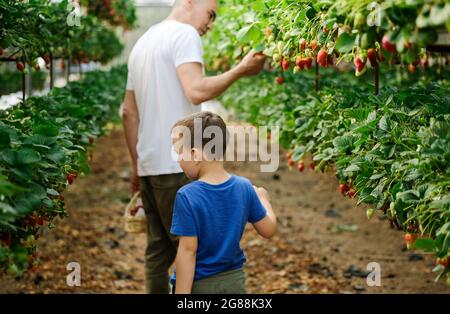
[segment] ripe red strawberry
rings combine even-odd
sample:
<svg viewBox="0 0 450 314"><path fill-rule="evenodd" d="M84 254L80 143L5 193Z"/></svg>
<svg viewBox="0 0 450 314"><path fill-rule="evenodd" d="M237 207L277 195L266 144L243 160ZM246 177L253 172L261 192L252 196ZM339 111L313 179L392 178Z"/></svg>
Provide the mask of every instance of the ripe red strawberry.
<svg viewBox="0 0 450 314"><path fill-rule="evenodd" d="M345 195L348 190L349 192L349 186L346 184L340 184L339 189L340 193L343 195Z"/></svg>
<svg viewBox="0 0 450 314"><path fill-rule="evenodd" d="M305 70L304 69L306 65L304 59L305 58L301 58L300 55L298 58L297 56L296 62L296 66L300 68L301 70Z"/></svg>
<svg viewBox="0 0 450 314"><path fill-rule="evenodd" d="M285 72L286 71L289 69L290 63L288 60L284 59L281 63L282 68Z"/></svg>
<svg viewBox="0 0 450 314"><path fill-rule="evenodd" d="M23 72L25 68L25 67L24 63L20 62L18 62L16 63L16 67L19 71Z"/></svg>
<svg viewBox="0 0 450 314"><path fill-rule="evenodd" d="M73 184L74 180L75 180L76 176L75 174L68 174L67 176L67 180L70 185Z"/></svg>
<svg viewBox="0 0 450 314"><path fill-rule="evenodd" d="M135 216L137 213L139 208L137 207L134 208L130 210L130 214L131 216Z"/></svg>
<svg viewBox="0 0 450 314"><path fill-rule="evenodd" d="M404 240L408 246L409 245L410 245L414 243L418 236L417 234L406 233L404 236Z"/></svg>
<svg viewBox="0 0 450 314"><path fill-rule="evenodd" d="M276 82L281 85L282 84L284 83L284 80L282 76L278 76L280 77L277 77Z"/></svg>
<svg viewBox="0 0 450 314"><path fill-rule="evenodd" d="M299 161L298 166L298 170L299 172L303 172L305 167L304 163L303 161Z"/></svg>
<svg viewBox="0 0 450 314"><path fill-rule="evenodd" d="M449 268L450 266L450 258L448 257L444 258L437 258L436 261L436 265L441 265L445 267L445 268Z"/></svg>
<svg viewBox="0 0 450 314"><path fill-rule="evenodd" d="M307 70L311 69L313 60L311 57L306 57L308 58L304 58L305 66Z"/></svg>
<svg viewBox="0 0 450 314"><path fill-rule="evenodd" d="M32 273L36 273L38 270L38 266L34 265L32 266L31 266L30 270Z"/></svg>
<svg viewBox="0 0 450 314"><path fill-rule="evenodd" d="M354 64L357 71L358 72L362 72L364 69L366 62L367 61L358 56L354 60Z"/></svg>
<svg viewBox="0 0 450 314"><path fill-rule="evenodd" d="M286 156L286 157L288 160L292 158L293 152L291 151L287 153Z"/></svg>
<svg viewBox="0 0 450 314"><path fill-rule="evenodd" d="M317 49L318 45L317 41L316 40L312 40L310 43L310 48L314 51Z"/></svg>
<svg viewBox="0 0 450 314"><path fill-rule="evenodd" d="M324 49L320 50L317 56L317 61L322 67L326 67L327 65L327 53Z"/></svg>
<svg viewBox="0 0 450 314"><path fill-rule="evenodd" d="M375 52L373 48L369 48L367 52L367 56L369 60L372 67L375 67L377 63L376 56Z"/></svg>
<svg viewBox="0 0 450 314"><path fill-rule="evenodd" d="M37 217L36 224L42 226L44 223L44 221L42 217L39 217L38 219Z"/></svg>
<svg viewBox="0 0 450 314"><path fill-rule="evenodd" d="M424 56L426 57L422 57L420 60L420 65L424 68L426 68L424 69L428 68L428 56Z"/></svg>
<svg viewBox="0 0 450 314"><path fill-rule="evenodd" d="M327 58L327 66L333 66L334 64L334 60L332 55L328 55Z"/></svg>
<svg viewBox="0 0 450 314"><path fill-rule="evenodd" d="M352 189L351 189L348 191L348 195L350 198L354 198L355 197L357 193L356 194L356 190Z"/></svg>
<svg viewBox="0 0 450 314"><path fill-rule="evenodd" d="M306 50L307 46L307 43L305 39L303 38L301 38L299 42L299 50L302 51Z"/></svg>
<svg viewBox="0 0 450 314"><path fill-rule="evenodd" d="M310 164L310 168L313 170L315 170L315 168L316 164L313 162Z"/></svg>
<svg viewBox="0 0 450 314"><path fill-rule="evenodd" d="M384 56L381 49L378 49L378 58L380 62L384 62L385 60Z"/></svg>
<svg viewBox="0 0 450 314"><path fill-rule="evenodd" d="M46 55L42 57L47 65L50 64L51 60L50 61L50 56L48 55Z"/></svg>
<svg viewBox="0 0 450 314"><path fill-rule="evenodd" d="M396 45L390 42L388 36L386 35L384 35L382 39L382 45L384 49L392 53L396 53L397 52Z"/></svg>
<svg viewBox="0 0 450 314"><path fill-rule="evenodd" d="M407 228L408 231L411 232L417 231L417 227L415 225L411 224L409 224Z"/></svg>
<svg viewBox="0 0 450 314"><path fill-rule="evenodd" d="M291 159L289 159L288 161L288 165L291 169L295 164L295 161Z"/></svg>

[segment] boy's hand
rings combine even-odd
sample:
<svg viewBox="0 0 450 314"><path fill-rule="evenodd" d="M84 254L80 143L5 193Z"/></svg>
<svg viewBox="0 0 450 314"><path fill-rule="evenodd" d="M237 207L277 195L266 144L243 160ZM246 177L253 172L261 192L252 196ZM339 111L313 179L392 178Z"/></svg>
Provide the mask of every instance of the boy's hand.
<svg viewBox="0 0 450 314"><path fill-rule="evenodd" d="M256 192L260 198L264 198L268 200L269 201L270 201L270 197L268 192L265 188L253 186Z"/></svg>

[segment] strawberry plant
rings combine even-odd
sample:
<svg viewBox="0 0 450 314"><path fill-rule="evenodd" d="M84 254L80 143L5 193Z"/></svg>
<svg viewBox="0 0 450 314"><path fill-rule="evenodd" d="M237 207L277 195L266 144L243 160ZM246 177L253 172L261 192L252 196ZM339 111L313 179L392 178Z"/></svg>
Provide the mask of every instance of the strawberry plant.
<svg viewBox="0 0 450 314"><path fill-rule="evenodd" d="M295 74L305 69L299 60L307 58L314 61L322 67L337 65L344 61L355 64L355 76L362 76L369 66L375 69L375 93L378 94L378 65L385 62L389 65L402 64L414 75L418 64L427 69L430 59L435 64L441 64L439 54L435 54L425 49L438 41L438 33L450 29L450 4L444 1L385 1L374 6L371 0L357 1L353 0L323 1L293 1L259 0L237 5L233 0L223 2L215 30L207 37L206 50L206 57L212 71L225 70L239 61L242 55L251 48L262 51L273 60L270 67L287 71L289 63L298 65L291 68Z"/></svg>
<svg viewBox="0 0 450 314"><path fill-rule="evenodd" d="M18 71L6 71L0 73L0 95L5 95L10 94L17 91L21 89L21 85L20 84L22 76ZM33 89L40 90L44 88L45 81L47 76L44 72L32 72L32 85Z"/></svg>
<svg viewBox="0 0 450 314"><path fill-rule="evenodd" d="M235 108L241 118L258 125L281 126L280 143L291 151L287 162L291 168L297 160L299 171L304 168L304 158L310 153L314 162L313 170L319 171L334 170L340 182L339 193L370 205L367 216L372 217L378 212L388 218L392 226L403 230L409 234L408 238L418 239L409 243L408 247L433 251L440 259L448 255L450 232L448 226L450 219L449 187L450 143L450 110L449 81L440 79L439 71L429 71L426 78L397 76L401 73L387 68L380 78L389 83L382 87L378 98L371 93L369 84L359 82L346 73L342 73L335 77L331 75L335 70L331 69L324 70L324 88L317 93L313 89L313 73L304 72L296 75L287 73L283 74L287 83L282 86L274 85L273 81L277 74L269 72L263 74L258 79L244 80L232 87L222 98L224 105ZM447 268L437 267L443 273L449 273Z"/></svg>
<svg viewBox="0 0 450 314"><path fill-rule="evenodd" d="M0 46L2 50L3 57L10 60L18 60L18 69L22 72L20 63L24 62L36 69L36 61L38 57L43 57L49 65L51 55L66 59L70 59L73 63L95 61L105 64L121 53L124 48L113 30L103 25L100 19L93 15L80 15L79 26L69 25L67 11L69 0L64 0L58 3L53 3L43 0L29 2L6 0L0 3ZM134 6L128 1L126 7L134 13ZM134 23L127 26L132 27Z"/></svg>
<svg viewBox="0 0 450 314"><path fill-rule="evenodd" d="M88 73L83 81L72 82L63 88L52 90L47 97L31 97L24 103L5 111L0 111L0 273L7 272L14 276L18 276L29 268L36 266L35 262L31 263L28 257L35 253L41 226L45 223L52 228L56 217L64 217L68 215L64 207L64 198L62 194L68 185L73 183L77 175L89 173L88 158L88 150L91 145L90 138L100 136L105 133L106 122L117 120L117 110L122 100L125 86L126 67L122 66L107 72L99 71Z"/></svg>
<svg viewBox="0 0 450 314"><path fill-rule="evenodd" d="M127 0L82 0L81 3L83 6L87 7L89 14L94 15L109 23L114 26L122 26L126 31L135 27L137 22L136 11L133 1Z"/></svg>

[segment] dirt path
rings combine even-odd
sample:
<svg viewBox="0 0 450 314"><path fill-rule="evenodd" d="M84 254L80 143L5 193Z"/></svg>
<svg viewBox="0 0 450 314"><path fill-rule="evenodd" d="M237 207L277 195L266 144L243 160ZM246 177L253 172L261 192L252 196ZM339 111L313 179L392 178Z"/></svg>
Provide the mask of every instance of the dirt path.
<svg viewBox="0 0 450 314"><path fill-rule="evenodd" d="M402 239L402 233L391 229L386 221L377 218L367 221L364 208L355 208L355 201L342 198L337 191L337 182L332 174L319 174L307 169L301 174L287 169L284 158L276 174L259 173L258 163L227 164L228 169L236 174L248 177L255 185L267 187L271 195L274 207L280 218L280 227L278 235L269 241L263 240L249 227L242 242L248 261L246 265L248 291L252 293L450 293L450 288L443 283L434 284L431 269L434 261L431 256L405 251ZM71 216L57 224L56 229L45 234L39 241L41 267L37 273L29 274L18 280L7 278L0 279L0 293L144 293L144 261L145 235L131 235L123 232L121 218L124 207L128 200L128 155L121 131L116 129L108 136L99 140L93 155L91 174L78 179L65 195L68 210ZM366 283L366 264L377 261L381 267L381 287L368 287ZM81 287L70 287L66 285L67 265L71 262L78 262L81 267Z"/></svg>

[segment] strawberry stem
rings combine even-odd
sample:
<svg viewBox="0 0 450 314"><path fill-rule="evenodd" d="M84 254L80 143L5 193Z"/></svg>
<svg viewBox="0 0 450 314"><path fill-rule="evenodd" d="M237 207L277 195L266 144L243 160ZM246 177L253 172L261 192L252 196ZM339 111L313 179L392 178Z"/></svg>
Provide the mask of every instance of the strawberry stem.
<svg viewBox="0 0 450 314"><path fill-rule="evenodd" d="M316 59L315 66L315 82L316 92L318 92L320 88L319 75L319 65Z"/></svg>
<svg viewBox="0 0 450 314"><path fill-rule="evenodd" d="M22 71L22 96L23 102L25 102L26 92L26 78L25 71ZM26 63L24 63L25 67L26 70Z"/></svg>
<svg viewBox="0 0 450 314"><path fill-rule="evenodd" d="M378 96L379 94L379 75L380 71L379 69L379 65L377 62L374 67L374 92L375 96Z"/></svg>

